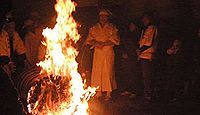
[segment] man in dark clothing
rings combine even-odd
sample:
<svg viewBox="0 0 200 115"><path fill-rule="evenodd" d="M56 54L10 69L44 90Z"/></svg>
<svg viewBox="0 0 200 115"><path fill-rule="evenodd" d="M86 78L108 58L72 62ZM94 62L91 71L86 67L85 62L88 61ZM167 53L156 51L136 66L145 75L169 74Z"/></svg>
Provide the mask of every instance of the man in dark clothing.
<svg viewBox="0 0 200 115"><path fill-rule="evenodd" d="M0 111L1 115L23 115L21 106L18 101L18 95L14 87L14 85L11 79L11 74L15 71L16 67L13 62L10 62L10 58L9 60L8 56L0 56ZM0 36L2 32L3 23L4 25L3 20L0 20ZM1 36L0 39L2 39ZM0 50L2 50L1 48Z"/></svg>
<svg viewBox="0 0 200 115"><path fill-rule="evenodd" d="M193 58L194 62L194 78L192 80L192 90L191 88L192 92L192 96L198 99L199 101L200 99L200 88L199 90L200 86L200 27L197 34L198 34L198 35L196 39L195 38L194 47L194 54Z"/></svg>
<svg viewBox="0 0 200 115"><path fill-rule="evenodd" d="M182 96L184 87L183 88L184 84L183 74L182 76L182 74L184 70L183 69L184 61L183 54L181 48L181 41L179 40L174 40L172 46L168 49L167 50L168 57L167 58L167 72L168 80L167 78L168 84L168 89L170 92L168 93L172 96L170 96L170 101L173 102L180 98Z"/></svg>
<svg viewBox="0 0 200 115"><path fill-rule="evenodd" d="M120 76L122 76L121 81L122 87L121 85L123 92L122 91L121 95L126 95L130 97L134 97L136 93L137 95L138 93L138 82L139 84L138 75L139 71L138 70L138 66L137 55L135 51L137 49L138 41L140 37L140 32L139 27L135 21L131 21L128 26L128 31L124 37L125 38L121 40L121 47L120 45L122 52L122 56L121 65L120 67L123 75Z"/></svg>
<svg viewBox="0 0 200 115"><path fill-rule="evenodd" d="M8 63L9 59L6 59L6 57L0 57L0 111L1 115L22 115L22 110L21 106L18 101L18 95L14 87L14 85L10 77L8 76L9 72L11 72L15 70L15 67L13 63Z"/></svg>

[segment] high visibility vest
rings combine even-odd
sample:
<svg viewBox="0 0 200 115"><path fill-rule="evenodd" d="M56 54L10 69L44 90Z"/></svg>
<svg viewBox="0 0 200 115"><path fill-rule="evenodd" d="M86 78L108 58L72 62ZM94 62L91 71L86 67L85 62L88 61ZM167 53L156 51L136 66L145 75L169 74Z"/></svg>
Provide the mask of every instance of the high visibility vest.
<svg viewBox="0 0 200 115"><path fill-rule="evenodd" d="M10 45L9 37L8 33L4 30L2 30L0 34L0 56L9 56L7 57L11 58L11 54ZM17 32L13 32L13 48L14 52L15 52L19 55L24 54L26 52L25 49L23 42L20 37L18 33Z"/></svg>
<svg viewBox="0 0 200 115"><path fill-rule="evenodd" d="M143 46L150 46L150 47L142 52L141 53L139 56L139 58L145 59L149 59L149 60L153 59L155 51L156 51L157 43L158 43L157 38L157 32L158 34L157 30L158 31L156 26L152 25L148 26L145 30L142 31L141 37L139 41L139 47L141 48Z"/></svg>

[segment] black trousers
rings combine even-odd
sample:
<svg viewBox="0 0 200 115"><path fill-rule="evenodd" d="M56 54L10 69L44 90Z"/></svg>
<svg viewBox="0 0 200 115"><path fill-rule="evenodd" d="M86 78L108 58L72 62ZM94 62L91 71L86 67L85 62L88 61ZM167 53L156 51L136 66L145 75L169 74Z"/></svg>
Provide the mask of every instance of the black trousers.
<svg viewBox="0 0 200 115"><path fill-rule="evenodd" d="M8 77L3 71L4 70L0 69L0 114L3 115L23 115L22 109L21 106L18 101L18 97L17 93Z"/></svg>
<svg viewBox="0 0 200 115"><path fill-rule="evenodd" d="M152 95L152 83L153 69L153 62L151 60L145 59L140 59L141 67L141 72L143 81L144 91L144 96L147 97L151 97Z"/></svg>

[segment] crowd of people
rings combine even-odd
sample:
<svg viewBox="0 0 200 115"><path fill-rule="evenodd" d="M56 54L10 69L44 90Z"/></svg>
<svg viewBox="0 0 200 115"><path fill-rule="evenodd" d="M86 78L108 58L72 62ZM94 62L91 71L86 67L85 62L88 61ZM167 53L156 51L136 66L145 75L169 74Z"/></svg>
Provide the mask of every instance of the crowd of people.
<svg viewBox="0 0 200 115"><path fill-rule="evenodd" d="M0 95L1 97L1 101L0 103L2 108L4 105L4 108L0 109L1 113L10 114L15 114L20 115L26 112L22 110L25 109L23 104L19 99L19 92L15 85L16 85L15 80L18 75L24 71L28 70L28 69L36 67L36 63L43 59L45 55L45 47L41 44L42 36L42 24L38 22L40 21L39 16L37 12L31 12L30 16L24 23L22 27L18 31L16 28L16 21L11 12L9 12L4 16L2 16L0 26L0 76L0 80L1 84L0 85L1 91ZM41 55L38 56L39 52Z"/></svg>
<svg viewBox="0 0 200 115"><path fill-rule="evenodd" d="M96 96L97 98L102 97L106 100L109 100L111 98L110 93L118 90L122 96L127 96L131 98L138 96L143 97L145 101L150 102L158 98L164 98L164 101L169 102L174 102L182 100L188 98L194 98L199 100L199 72L199 64L198 51L199 32L195 32L195 38L185 38L190 40L194 39L190 52L190 59L188 60L186 51L187 51L186 43L183 35L185 34L167 35L171 37L163 41L162 31L160 27L156 22L156 18L154 12L145 12L141 17L140 24L138 20L131 20L128 25L127 29L128 31L124 33L120 33L121 31L109 21L110 15L111 15L110 11L102 10L99 14L99 21L94 26L90 28L88 36L86 39L86 44L90 46L90 49L94 50L93 61L91 73L91 85L95 87L98 86L99 88ZM104 91L106 95L102 95Z"/></svg>
<svg viewBox="0 0 200 115"><path fill-rule="evenodd" d="M168 96L167 99L171 102L176 101L185 96L191 95L196 98L200 97L199 91L200 85L199 71L200 69L200 58L199 53L200 47L200 29L199 29L195 39L193 51L192 60L194 71L192 76L187 76L183 75L185 70L186 62L184 55L182 36L173 36L168 41L167 48L160 50L160 30L158 25L156 25L155 20L154 13L148 12L143 14L141 19L142 25L135 20L131 20L128 25L126 34L121 35L119 28L110 22L109 19L112 14L109 10L104 9L99 12L99 22L98 22L88 30L88 35L83 45L89 46L92 51L94 50L93 55L93 60L91 72L91 76L88 76L91 81L91 87L98 87L95 97L98 98L104 96L104 101L111 100L113 91L119 89L121 95L125 96L129 95L130 99L136 96L144 97L144 100L151 102L159 91ZM6 14L5 18L2 18L0 26L0 66L1 78L0 82L2 82L0 87L3 90L7 85L2 83L6 80L12 84L12 77L28 68L34 68L39 61L44 59L45 55L45 46L40 43L43 40L42 31L47 24L42 23L40 15L36 12L31 12L30 17L24 21L23 26L17 31L15 28L16 25L13 17L10 13ZM159 58L163 57L158 54L165 54L161 64ZM7 93L1 93L1 97L5 97ZM50 26L52 26L53 22L49 22ZM17 100L17 93L14 98ZM117 55L119 60L115 60ZM143 89L139 88L143 86Z"/></svg>

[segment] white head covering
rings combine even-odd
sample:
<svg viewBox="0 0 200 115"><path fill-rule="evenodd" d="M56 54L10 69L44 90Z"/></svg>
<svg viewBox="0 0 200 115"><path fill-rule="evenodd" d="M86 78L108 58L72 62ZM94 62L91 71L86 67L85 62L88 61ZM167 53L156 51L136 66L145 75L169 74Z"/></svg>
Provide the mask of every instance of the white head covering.
<svg viewBox="0 0 200 115"><path fill-rule="evenodd" d="M99 12L99 16L100 15L110 16L112 14L109 10L105 9L103 9Z"/></svg>

